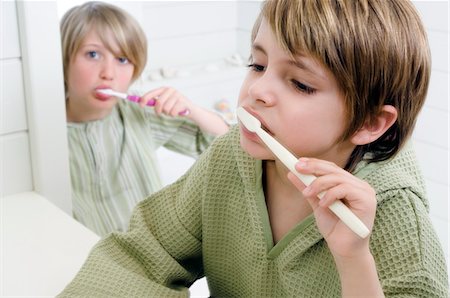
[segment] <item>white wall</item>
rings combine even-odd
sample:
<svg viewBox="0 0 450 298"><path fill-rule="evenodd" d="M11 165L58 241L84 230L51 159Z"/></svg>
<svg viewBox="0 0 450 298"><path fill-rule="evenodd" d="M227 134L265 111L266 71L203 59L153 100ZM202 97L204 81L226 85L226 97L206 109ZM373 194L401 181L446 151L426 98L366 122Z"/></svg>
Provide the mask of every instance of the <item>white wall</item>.
<svg viewBox="0 0 450 298"><path fill-rule="evenodd" d="M0 181L0 197L19 192L26 191L31 191L33 188L28 129L25 105L25 98L21 56L16 8L16 2L2 2L0 34L2 38L0 57L1 110L0 145L1 162Z"/></svg>
<svg viewBox="0 0 450 298"><path fill-rule="evenodd" d="M237 31L237 52L247 60L248 60L250 53L250 48L251 32L255 21L259 13L263 1L247 1L239 0L237 7L238 12Z"/></svg>
<svg viewBox="0 0 450 298"><path fill-rule="evenodd" d="M450 116L449 103L449 44L448 9L449 3L445 1L417 1L414 2L420 13L427 30L432 56L432 69L431 80L427 100L419 118L413 138L418 156L426 181L430 204L430 211L431 217L447 256L447 264L449 259L449 159L449 120Z"/></svg>
<svg viewBox="0 0 450 298"><path fill-rule="evenodd" d="M1 114L0 141L0 197L22 192L33 191L44 196L71 215L70 184L65 119L65 110L59 29L55 2L11 1L1 1L1 35L0 71L1 96L0 100ZM45 42L41 39L45 36Z"/></svg>

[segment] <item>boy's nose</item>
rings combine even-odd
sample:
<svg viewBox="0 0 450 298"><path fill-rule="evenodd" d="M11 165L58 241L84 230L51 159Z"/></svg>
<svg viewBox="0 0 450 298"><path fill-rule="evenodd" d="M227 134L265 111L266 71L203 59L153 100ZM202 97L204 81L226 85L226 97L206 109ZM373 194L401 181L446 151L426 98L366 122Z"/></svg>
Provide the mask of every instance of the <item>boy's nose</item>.
<svg viewBox="0 0 450 298"><path fill-rule="evenodd" d="M104 62L102 65L101 71L100 74L101 78L105 80L112 80L114 77L115 73L115 69L112 61L104 61Z"/></svg>
<svg viewBox="0 0 450 298"><path fill-rule="evenodd" d="M275 94L276 94L275 88L276 83L275 79L270 79L266 72L265 74L258 78L250 84L248 91L249 95L255 100L266 105L272 105L276 102L276 98Z"/></svg>

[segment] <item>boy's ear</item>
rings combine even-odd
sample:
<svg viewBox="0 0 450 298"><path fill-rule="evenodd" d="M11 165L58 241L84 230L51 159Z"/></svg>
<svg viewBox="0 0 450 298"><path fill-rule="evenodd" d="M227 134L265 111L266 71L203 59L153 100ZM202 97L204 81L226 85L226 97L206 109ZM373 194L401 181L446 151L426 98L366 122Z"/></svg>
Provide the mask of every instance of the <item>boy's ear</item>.
<svg viewBox="0 0 450 298"><path fill-rule="evenodd" d="M379 113L375 119L371 120L367 120L365 124L351 137L351 142L355 145L365 145L373 142L383 135L394 123L397 119L397 112L396 108L391 105L384 105Z"/></svg>

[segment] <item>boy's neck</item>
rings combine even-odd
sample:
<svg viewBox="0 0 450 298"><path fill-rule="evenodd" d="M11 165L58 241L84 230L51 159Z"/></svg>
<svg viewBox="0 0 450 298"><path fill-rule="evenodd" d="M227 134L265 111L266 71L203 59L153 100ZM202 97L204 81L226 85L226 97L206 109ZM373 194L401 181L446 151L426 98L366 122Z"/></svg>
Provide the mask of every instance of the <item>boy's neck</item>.
<svg viewBox="0 0 450 298"><path fill-rule="evenodd" d="M287 178L288 169L279 161L263 161L263 170L264 176L263 183L267 209L274 243L276 243L284 237L290 230L312 213L312 209L307 201L303 197L299 191Z"/></svg>
<svg viewBox="0 0 450 298"><path fill-rule="evenodd" d="M295 194L299 193L298 189L288 180L287 175L289 171L284 165L281 161L277 160L273 161L273 160L269 161L263 161L263 169L265 177L265 186L269 183L272 185L278 185L283 191L283 193L290 193Z"/></svg>
<svg viewBox="0 0 450 298"><path fill-rule="evenodd" d="M80 123L100 120L105 118L112 113L112 109L99 112L95 112L85 109L83 109L76 105L71 104L71 102L68 98L66 101L66 121L69 122L76 123Z"/></svg>

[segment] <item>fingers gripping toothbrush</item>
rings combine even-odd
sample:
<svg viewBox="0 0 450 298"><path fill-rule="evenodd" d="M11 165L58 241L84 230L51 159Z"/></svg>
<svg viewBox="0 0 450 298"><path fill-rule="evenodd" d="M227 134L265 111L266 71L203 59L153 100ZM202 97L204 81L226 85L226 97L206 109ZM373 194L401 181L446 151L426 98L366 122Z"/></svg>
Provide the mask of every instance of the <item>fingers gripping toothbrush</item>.
<svg viewBox="0 0 450 298"><path fill-rule="evenodd" d="M120 98L129 100L135 102L139 102L141 98L140 96L135 95L131 95L124 93L118 92L111 89L99 89L96 91L106 95L114 96ZM156 102L156 100L154 99L152 99L148 101L146 105L149 106L155 106Z"/></svg>
<svg viewBox="0 0 450 298"><path fill-rule="evenodd" d="M295 168L295 164L299 160L277 141L265 131L261 127L261 122L243 108L239 107L237 110L237 116L242 123L248 130L257 134L260 138L277 157L283 164L307 186L313 182L316 177L311 175L304 175L298 172ZM337 200L329 206L329 209L356 234L362 238L368 237L370 231L364 224L342 201ZM323 198L323 193L319 194L319 198Z"/></svg>
<svg viewBox="0 0 450 298"><path fill-rule="evenodd" d="M111 89L98 89L97 92L107 95L114 96L123 99L129 100L133 102L139 102L141 99L141 97L137 95L131 95L124 93L118 92ZM148 106L152 106L152 107L156 105L156 99L151 99L145 104ZM186 116L191 112L187 109L180 112L179 115L184 116Z"/></svg>

